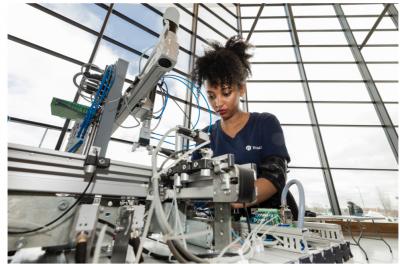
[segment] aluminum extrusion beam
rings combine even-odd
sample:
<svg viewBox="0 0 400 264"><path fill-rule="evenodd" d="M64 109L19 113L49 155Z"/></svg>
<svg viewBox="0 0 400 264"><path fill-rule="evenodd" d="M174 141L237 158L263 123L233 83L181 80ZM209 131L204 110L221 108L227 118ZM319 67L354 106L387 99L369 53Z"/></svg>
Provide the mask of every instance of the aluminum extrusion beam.
<svg viewBox="0 0 400 264"><path fill-rule="evenodd" d="M388 12L397 30L398 30L398 11L396 7L395 8L394 4L390 4L389 7Z"/></svg>
<svg viewBox="0 0 400 264"><path fill-rule="evenodd" d="M378 18L367 35L362 43L359 48L360 50L365 46L369 39L372 35L375 30L376 32L376 29L379 24L388 10L390 6L390 4L385 4L385 6L383 10Z"/></svg>
<svg viewBox="0 0 400 264"><path fill-rule="evenodd" d="M10 143L8 146L8 190L13 191L43 192L50 193L81 193L87 185L85 174L83 168L85 156L83 155L20 145ZM146 197L148 184L152 173L151 168L146 166L128 163L124 162L112 161L110 167L106 170L98 170L94 182L87 192L87 194L94 194L123 196Z"/></svg>
<svg viewBox="0 0 400 264"><path fill-rule="evenodd" d="M297 61L299 62L298 67L301 78L303 80L302 84L305 97L307 101L311 101L307 105L308 110L311 122L314 126L312 128L318 151L320 161L322 167L327 169L323 169L324 180L328 194L329 199L333 214L340 215L341 213L332 177L330 170L327 156L324 145L315 110L308 82L304 65L302 63L302 58L299 46L299 40L297 35L295 22L293 16L292 10L290 4L285 4L285 11L288 18L288 25L291 32L291 38L294 45L294 49Z"/></svg>
<svg viewBox="0 0 400 264"><path fill-rule="evenodd" d="M398 163L398 136L390 117L384 104L377 88L370 72L367 66L360 50L357 46L356 40L353 34L342 9L339 4L334 4L334 8L349 45L352 53L355 60L359 62L357 65L364 81L370 97L372 101L382 126L386 135L387 139L395 157L395 158Z"/></svg>

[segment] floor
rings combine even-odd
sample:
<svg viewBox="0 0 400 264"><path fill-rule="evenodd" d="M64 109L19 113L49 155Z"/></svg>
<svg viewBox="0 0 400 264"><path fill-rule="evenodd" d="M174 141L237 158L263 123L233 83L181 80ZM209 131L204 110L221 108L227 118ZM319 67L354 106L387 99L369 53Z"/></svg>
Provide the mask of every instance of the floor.
<svg viewBox="0 0 400 264"><path fill-rule="evenodd" d="M369 260L369 262L366 259L364 254L358 246L354 245L351 246L351 250L353 255L352 263L395 263L399 263L398 252L398 238L384 238L387 243L391 246L393 253L391 254L386 244L382 241L362 238L360 242L361 245L367 253ZM352 241L351 237L344 236L346 241Z"/></svg>

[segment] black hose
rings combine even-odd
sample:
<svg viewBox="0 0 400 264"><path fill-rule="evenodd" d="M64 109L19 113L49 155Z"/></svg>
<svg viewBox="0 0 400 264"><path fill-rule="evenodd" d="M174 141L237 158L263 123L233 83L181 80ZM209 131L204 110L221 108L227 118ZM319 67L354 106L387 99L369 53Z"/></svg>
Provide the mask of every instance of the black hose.
<svg viewBox="0 0 400 264"><path fill-rule="evenodd" d="M138 237L134 237L136 238L131 238L128 243L130 244L128 245L131 245L135 254L135 257L137 253L139 248L140 242L140 238ZM139 263L143 263L144 259L143 261L143 255L141 255L139 261Z"/></svg>
<svg viewBox="0 0 400 264"><path fill-rule="evenodd" d="M250 235L251 232L250 217L249 215L248 208L245 207L245 203L243 203L243 208L245 212L247 225L248 227L248 231Z"/></svg>
<svg viewBox="0 0 400 264"><path fill-rule="evenodd" d="M75 258L75 262L78 263L86 263L87 246L87 242L86 241L84 242L78 242L76 245Z"/></svg>

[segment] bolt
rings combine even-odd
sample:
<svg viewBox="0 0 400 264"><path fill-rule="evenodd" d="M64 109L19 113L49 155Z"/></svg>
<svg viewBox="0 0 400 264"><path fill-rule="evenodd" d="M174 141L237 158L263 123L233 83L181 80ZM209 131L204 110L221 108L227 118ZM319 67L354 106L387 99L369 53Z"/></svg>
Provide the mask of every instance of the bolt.
<svg viewBox="0 0 400 264"><path fill-rule="evenodd" d="M194 167L197 167L198 166L198 162L194 162Z"/></svg>
<svg viewBox="0 0 400 264"><path fill-rule="evenodd" d="M99 159L99 163L101 164L105 164L105 160L103 159Z"/></svg>
<svg viewBox="0 0 400 264"><path fill-rule="evenodd" d="M186 165L182 165L182 169L186 169Z"/></svg>
<svg viewBox="0 0 400 264"><path fill-rule="evenodd" d="M222 232L220 232L220 236L223 236L225 234Z"/></svg>
<svg viewBox="0 0 400 264"><path fill-rule="evenodd" d="M111 201L110 201L106 204L110 207L113 206L113 202Z"/></svg>
<svg viewBox="0 0 400 264"><path fill-rule="evenodd" d="M115 231L118 232L120 232L124 230L125 228L121 226L117 226L119 227L116 227Z"/></svg>
<svg viewBox="0 0 400 264"><path fill-rule="evenodd" d="M222 224L224 222L222 218L220 221Z"/></svg>
<svg viewBox="0 0 400 264"><path fill-rule="evenodd" d="M66 210L69 206L69 202L66 200L61 200L58 205L58 209L62 211Z"/></svg>

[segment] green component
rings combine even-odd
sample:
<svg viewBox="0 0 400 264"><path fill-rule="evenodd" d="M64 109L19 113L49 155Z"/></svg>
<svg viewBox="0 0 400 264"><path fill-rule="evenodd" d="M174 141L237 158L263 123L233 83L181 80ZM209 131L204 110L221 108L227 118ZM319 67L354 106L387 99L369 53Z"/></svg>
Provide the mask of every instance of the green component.
<svg viewBox="0 0 400 264"><path fill-rule="evenodd" d="M75 120L79 120L83 119L86 114L88 107L80 104L53 97L51 104L51 114L57 116L64 118Z"/></svg>
<svg viewBox="0 0 400 264"><path fill-rule="evenodd" d="M280 211L279 209L269 208L256 208L258 209L253 209L252 212L251 222L254 223L259 223L271 220L268 224L269 225L275 225L281 223L280 215Z"/></svg>

